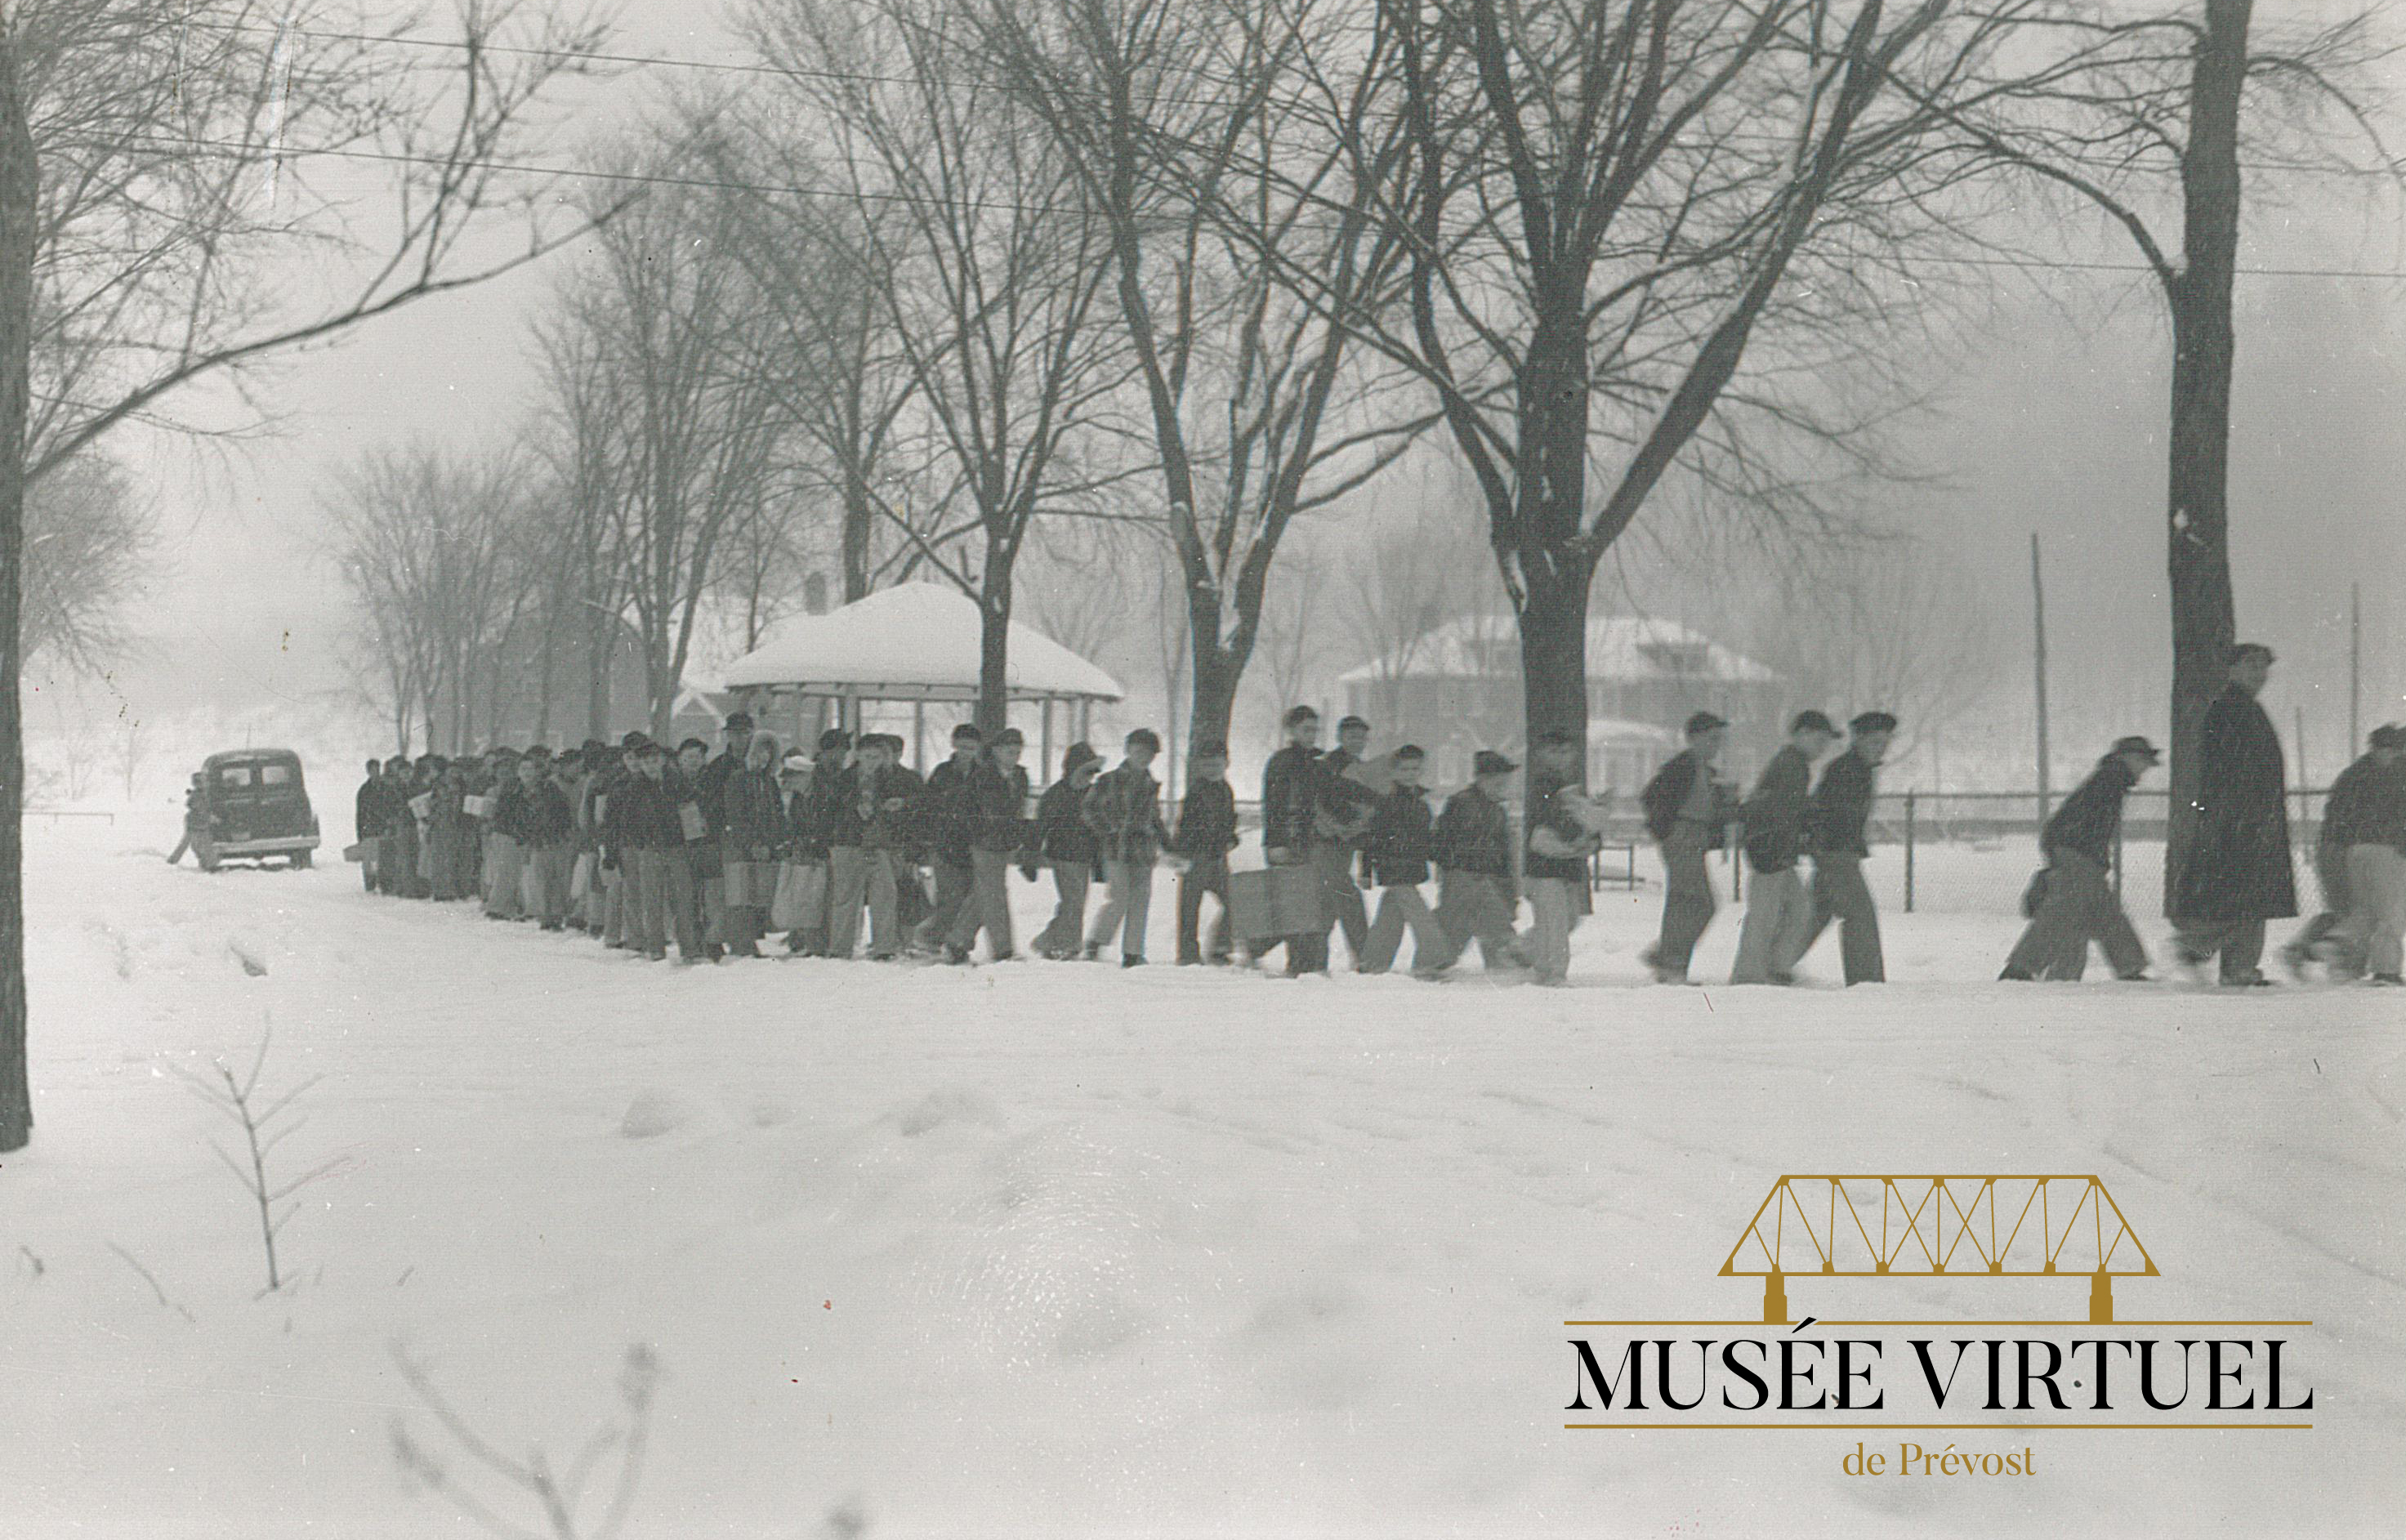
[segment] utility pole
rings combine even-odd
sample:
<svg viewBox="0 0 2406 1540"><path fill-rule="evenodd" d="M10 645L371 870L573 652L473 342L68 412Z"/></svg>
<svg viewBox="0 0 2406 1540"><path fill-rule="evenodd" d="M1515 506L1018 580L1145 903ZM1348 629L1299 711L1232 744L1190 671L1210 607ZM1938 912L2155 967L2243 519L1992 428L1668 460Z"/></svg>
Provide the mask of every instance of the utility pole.
<svg viewBox="0 0 2406 1540"><path fill-rule="evenodd" d="M2031 572L2033 599L2037 811L2039 826L2043 827L2051 813L2051 796L2045 624L2039 536L2035 530L2031 535Z"/></svg>
<svg viewBox="0 0 2406 1540"><path fill-rule="evenodd" d="M2343 760L2349 759L2361 751L2360 722L2360 673L2361 625L2360 583L2351 583L2348 737Z"/></svg>

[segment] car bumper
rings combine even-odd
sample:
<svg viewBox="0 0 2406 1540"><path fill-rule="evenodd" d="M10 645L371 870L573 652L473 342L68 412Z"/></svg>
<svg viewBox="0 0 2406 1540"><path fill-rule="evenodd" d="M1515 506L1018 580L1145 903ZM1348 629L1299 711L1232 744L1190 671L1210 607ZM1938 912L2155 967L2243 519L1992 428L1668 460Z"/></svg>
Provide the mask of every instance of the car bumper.
<svg viewBox="0 0 2406 1540"><path fill-rule="evenodd" d="M275 855L316 850L321 841L316 834L231 841L210 841L212 855L221 857Z"/></svg>

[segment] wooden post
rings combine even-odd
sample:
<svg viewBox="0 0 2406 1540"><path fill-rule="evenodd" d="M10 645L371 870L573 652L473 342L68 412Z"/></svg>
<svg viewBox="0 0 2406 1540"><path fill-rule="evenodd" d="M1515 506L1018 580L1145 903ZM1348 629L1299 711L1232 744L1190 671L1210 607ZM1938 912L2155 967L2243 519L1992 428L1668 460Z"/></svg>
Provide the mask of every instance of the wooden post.
<svg viewBox="0 0 2406 1540"><path fill-rule="evenodd" d="M913 701L913 770L925 774L924 733L925 729L925 700Z"/></svg>
<svg viewBox="0 0 2406 1540"><path fill-rule="evenodd" d="M1036 777L1032 778L1040 784L1049 784L1053 774L1053 732L1054 700L1048 696L1040 704L1040 756Z"/></svg>
<svg viewBox="0 0 2406 1540"><path fill-rule="evenodd" d="M1908 913L1913 912L1915 897L1915 865L1917 825L1917 794L1908 790L1904 799L1904 911Z"/></svg>
<svg viewBox="0 0 2406 1540"><path fill-rule="evenodd" d="M2051 812L2049 730L2047 690L2046 640L2039 536L2034 530L2031 537L2031 572L2033 598L2034 644L2033 648L2036 733L2038 822L2043 827Z"/></svg>
<svg viewBox="0 0 2406 1540"><path fill-rule="evenodd" d="M2342 757L2344 764L2364 751L2360 734L2360 678L2361 626L2360 584L2351 584L2348 739ZM2303 780L2303 769L2301 764L2300 779Z"/></svg>

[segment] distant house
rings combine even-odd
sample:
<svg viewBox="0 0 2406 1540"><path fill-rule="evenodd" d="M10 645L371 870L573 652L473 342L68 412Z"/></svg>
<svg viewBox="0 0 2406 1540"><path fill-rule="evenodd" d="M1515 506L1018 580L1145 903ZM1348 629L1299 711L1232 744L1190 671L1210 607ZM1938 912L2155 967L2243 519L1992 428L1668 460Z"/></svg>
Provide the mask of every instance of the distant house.
<svg viewBox="0 0 2406 1540"><path fill-rule="evenodd" d="M1604 616L1590 619L1586 633L1591 784L1631 795L1680 745L1679 727L1694 710L1710 710L1733 721L1741 739L1769 739L1784 685L1777 671L1677 622L1656 617ZM1519 633L1510 615L1457 617L1399 652L1352 670L1336 682L1345 711L1374 722L1379 744L1415 741L1430 751L1432 782L1445 785L1467 779L1472 753L1483 746L1518 752L1526 742Z"/></svg>

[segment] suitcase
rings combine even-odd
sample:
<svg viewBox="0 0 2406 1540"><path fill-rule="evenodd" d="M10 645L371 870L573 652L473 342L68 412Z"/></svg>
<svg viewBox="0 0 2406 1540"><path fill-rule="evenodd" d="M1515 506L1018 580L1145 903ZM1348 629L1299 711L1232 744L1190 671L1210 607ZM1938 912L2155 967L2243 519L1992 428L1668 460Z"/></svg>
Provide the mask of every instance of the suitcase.
<svg viewBox="0 0 2406 1540"><path fill-rule="evenodd" d="M1330 922L1318 869L1306 864L1232 872L1229 878L1229 922L1236 938L1247 943L1267 941L1283 936L1311 934L1324 929Z"/></svg>

